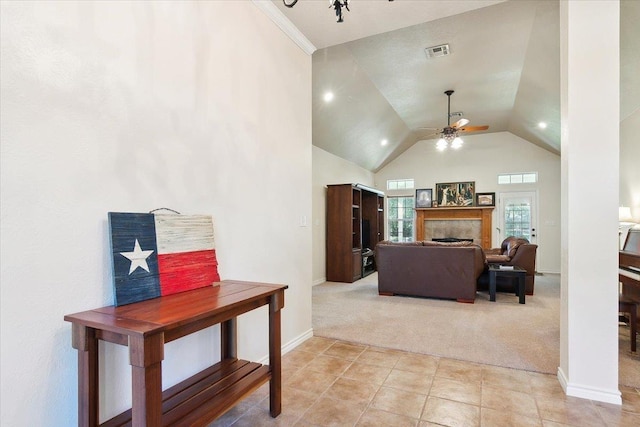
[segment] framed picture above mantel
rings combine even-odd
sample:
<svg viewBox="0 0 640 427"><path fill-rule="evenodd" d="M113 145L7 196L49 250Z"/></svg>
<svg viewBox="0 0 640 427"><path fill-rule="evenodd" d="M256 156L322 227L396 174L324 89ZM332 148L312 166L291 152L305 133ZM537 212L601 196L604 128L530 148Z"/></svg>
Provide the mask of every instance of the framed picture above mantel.
<svg viewBox="0 0 640 427"><path fill-rule="evenodd" d="M474 206L475 198L475 182L473 181L463 182L437 183L436 188L437 208L447 207L469 207Z"/></svg>
<svg viewBox="0 0 640 427"><path fill-rule="evenodd" d="M416 193L415 204L416 208L432 208L432 189L430 188L428 189L416 189Z"/></svg>
<svg viewBox="0 0 640 427"><path fill-rule="evenodd" d="M476 206L480 207L487 206L495 206L495 192L490 192L492 193L477 193L476 196Z"/></svg>

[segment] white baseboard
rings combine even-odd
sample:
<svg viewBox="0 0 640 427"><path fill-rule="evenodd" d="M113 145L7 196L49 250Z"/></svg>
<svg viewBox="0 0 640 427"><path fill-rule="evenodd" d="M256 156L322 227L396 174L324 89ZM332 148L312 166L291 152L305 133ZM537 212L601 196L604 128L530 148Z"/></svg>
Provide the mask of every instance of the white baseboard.
<svg viewBox="0 0 640 427"><path fill-rule="evenodd" d="M284 355L312 337L313 337L313 329L311 328L305 332L287 343L282 347L282 354Z"/></svg>
<svg viewBox="0 0 640 427"><path fill-rule="evenodd" d="M560 383L567 396L582 398L596 401L620 405L622 404L621 394L619 390L600 389L582 385L574 384L568 382L566 376L561 368L559 366L557 376Z"/></svg>
<svg viewBox="0 0 640 427"><path fill-rule="evenodd" d="M295 348L313 336L313 330L312 328L296 337L287 343L285 343L281 348L282 356ZM256 362L260 363L264 365L269 365L269 356L267 355L261 359Z"/></svg>
<svg viewBox="0 0 640 427"><path fill-rule="evenodd" d="M326 278L323 278L315 280L312 284L312 286L315 286L326 282Z"/></svg>

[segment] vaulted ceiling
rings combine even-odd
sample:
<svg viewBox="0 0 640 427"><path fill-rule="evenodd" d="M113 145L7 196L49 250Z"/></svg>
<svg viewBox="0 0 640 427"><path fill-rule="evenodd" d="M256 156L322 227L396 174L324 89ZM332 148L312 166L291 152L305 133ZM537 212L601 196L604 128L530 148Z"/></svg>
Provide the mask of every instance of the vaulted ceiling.
<svg viewBox="0 0 640 427"><path fill-rule="evenodd" d="M313 145L375 172L416 143L436 143L433 131L420 128L441 128L447 125L447 97L443 92L452 88L451 109L470 121L469 125L488 125L487 133L508 131L547 150L560 154L560 67L559 2L546 0L482 1L355 0L350 2L350 11L343 11L344 22L338 24L326 1L301 0L292 8L285 8L281 1L274 0L282 12L318 49L313 54ZM640 107L640 17L640 1L622 0L621 5L621 121ZM443 44L449 45L451 55L429 59L424 48ZM328 103L322 98L327 91L335 95ZM538 128L540 121L547 124L546 129ZM460 116L450 119L454 123Z"/></svg>

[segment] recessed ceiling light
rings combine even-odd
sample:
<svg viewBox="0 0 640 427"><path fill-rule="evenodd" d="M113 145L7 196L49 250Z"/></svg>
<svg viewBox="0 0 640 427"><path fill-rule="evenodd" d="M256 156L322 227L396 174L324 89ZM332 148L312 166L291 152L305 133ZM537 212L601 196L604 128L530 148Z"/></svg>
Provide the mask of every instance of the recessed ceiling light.
<svg viewBox="0 0 640 427"><path fill-rule="evenodd" d="M547 128L547 124L544 122L540 122L539 121L538 126L541 129L545 129Z"/></svg>
<svg viewBox="0 0 640 427"><path fill-rule="evenodd" d="M335 95L331 92L325 92L323 98L325 102L331 102L333 100L334 96Z"/></svg>
<svg viewBox="0 0 640 427"><path fill-rule="evenodd" d="M381 142L382 147L383 146L386 146L388 144L388 140L387 139L383 139Z"/></svg>

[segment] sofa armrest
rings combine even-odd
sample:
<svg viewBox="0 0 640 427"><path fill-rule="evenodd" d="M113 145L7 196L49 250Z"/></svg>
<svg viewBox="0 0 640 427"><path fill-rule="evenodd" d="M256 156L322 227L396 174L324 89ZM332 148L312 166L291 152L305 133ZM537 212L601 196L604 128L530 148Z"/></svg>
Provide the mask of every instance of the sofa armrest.
<svg viewBox="0 0 640 427"><path fill-rule="evenodd" d="M490 249L486 249L484 250L486 255L502 255L502 250L499 248L492 248Z"/></svg>
<svg viewBox="0 0 640 427"><path fill-rule="evenodd" d="M486 258L488 264L505 264L510 263L511 259L511 258L506 255L498 255L488 254L487 253Z"/></svg>
<svg viewBox="0 0 640 427"><path fill-rule="evenodd" d="M531 276L535 275L535 266L537 246L536 244L521 244L518 248L515 254L508 263L511 265L518 266L523 268L527 270L527 275Z"/></svg>

